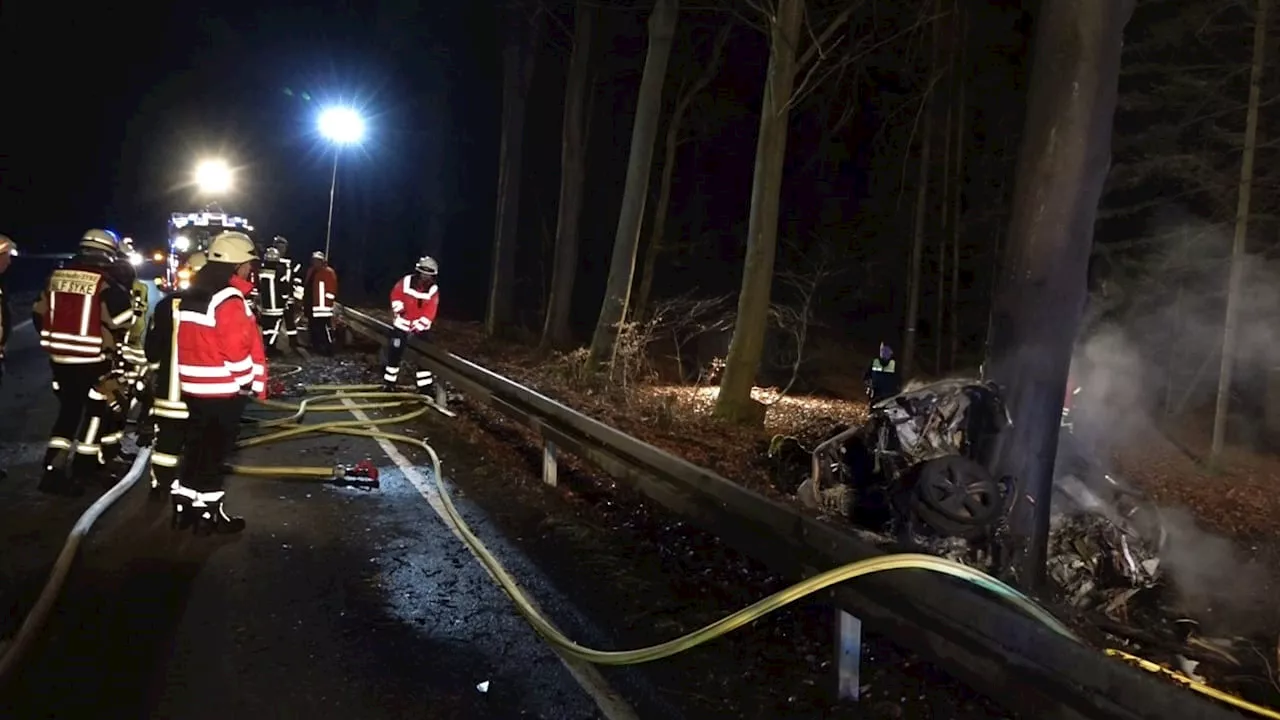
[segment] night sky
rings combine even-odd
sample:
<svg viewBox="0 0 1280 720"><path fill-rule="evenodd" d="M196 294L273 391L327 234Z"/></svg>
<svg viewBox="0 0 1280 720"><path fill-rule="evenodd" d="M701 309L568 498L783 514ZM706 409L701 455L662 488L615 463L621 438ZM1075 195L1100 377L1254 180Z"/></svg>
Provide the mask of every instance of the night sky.
<svg viewBox="0 0 1280 720"><path fill-rule="evenodd" d="M285 234L296 258L322 247L333 149L316 132L316 115L330 101L354 105L369 117L368 142L341 155L332 256L347 301L383 299L388 285L424 251L441 259L445 316L480 318L488 284L498 152L501 77L498 15L493 1L393 0L363 3L184 3L169 12L62 6L19 0L3 5L3 70L10 103L0 135L0 229L28 248L68 251L88 227L107 226L146 245L163 242L168 213L201 207L190 178L199 159L219 155L237 167L237 189L223 209L250 217L262 239ZM918 34L902 34L919 10L905 5L877 12L879 28L862 25L856 32L883 34L854 72L829 81L793 113L781 226L780 268L799 262L819 235L859 269L834 296L848 301L831 311L875 318L875 333L889 332L899 324L900 275L912 221L908 193L916 173L903 171L923 62ZM740 22L731 35L723 69L694 106L679 156L668 229L670 242L695 246L664 257L657 292L669 295L696 287L706 294L737 292L768 43L760 31ZM589 163L573 324L585 335L596 317L614 235L646 38L647 3L618 2L601 19L593 63ZM559 183L560 126L574 3L550 2L560 20L549 24L538 57L527 117L517 297L523 323L539 328ZM1025 40L1016 3L997 3L975 9L971 82L983 101L973 111L973 156L996 157L1019 125ZM701 5L683 10L664 98L668 111L680 86L702 66L713 35L730 16ZM971 206L990 202L979 185L1006 170L975 159ZM867 243L874 235L901 242Z"/></svg>

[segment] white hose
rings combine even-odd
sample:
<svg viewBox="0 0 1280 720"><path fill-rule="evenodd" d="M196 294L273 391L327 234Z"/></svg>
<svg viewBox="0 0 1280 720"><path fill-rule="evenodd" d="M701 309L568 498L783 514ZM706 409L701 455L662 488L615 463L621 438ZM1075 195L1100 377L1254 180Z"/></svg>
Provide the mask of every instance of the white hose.
<svg viewBox="0 0 1280 720"><path fill-rule="evenodd" d="M0 643L0 685L12 673L44 627L60 595L82 540L100 517L133 487L147 468L151 452L151 448L141 448L128 472L109 490L84 511L70 532L36 603L27 614L15 636L7 643Z"/></svg>

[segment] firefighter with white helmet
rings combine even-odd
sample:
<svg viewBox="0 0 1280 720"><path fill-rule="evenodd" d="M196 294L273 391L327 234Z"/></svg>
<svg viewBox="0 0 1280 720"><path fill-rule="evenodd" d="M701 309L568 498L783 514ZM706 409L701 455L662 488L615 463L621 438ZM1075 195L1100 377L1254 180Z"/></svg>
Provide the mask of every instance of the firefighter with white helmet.
<svg viewBox="0 0 1280 720"><path fill-rule="evenodd" d="M43 462L44 472L39 488L53 494L82 495L84 481L89 478L106 479L101 446L103 428L108 412L106 395L99 388L101 379L110 377L118 336L133 322L134 312L128 290L112 280L111 273L119 252L119 239L110 230L90 229L81 239L78 252L68 265L53 272L33 309L33 323L40 333L40 345L49 353L53 374L53 385L59 407ZM70 478L62 466L74 448Z"/></svg>
<svg viewBox="0 0 1280 720"><path fill-rule="evenodd" d="M429 256L422 256L416 264L414 272L401 278L391 290L390 301L393 317L393 329L388 345L388 355L383 377L384 389L391 391L396 387L405 344L410 336L423 337L432 329L436 317L439 299L438 286L436 280L439 268L436 260ZM435 378L430 370L419 368L415 376L415 388L425 394L432 387Z"/></svg>
<svg viewBox="0 0 1280 720"><path fill-rule="evenodd" d="M301 264L294 263L289 257L288 240L282 236L274 236L273 241L273 248L278 251L279 256L277 262L276 281L285 297L285 311L283 317L283 325L289 347L296 350L298 330L298 305L305 293L302 284L303 276Z"/></svg>
<svg viewBox="0 0 1280 720"><path fill-rule="evenodd" d="M284 324L290 296L290 289L281 281L281 258L279 249L273 246L265 248L262 264L257 276L257 282L259 318L267 353L271 354L274 350Z"/></svg>
<svg viewBox="0 0 1280 720"><path fill-rule="evenodd" d="M232 231L217 235L208 248L208 264L194 276L190 289L177 300L176 329L169 329L171 340L164 407L189 412L179 478L170 484L174 528L222 534L240 532L245 526L244 520L226 512L223 467L238 438L241 416L250 397L266 398L266 364L261 333L245 299L254 287L252 278L259 260L253 241L243 233ZM156 406L159 411L162 402L157 396Z"/></svg>
<svg viewBox="0 0 1280 720"><path fill-rule="evenodd" d="M322 355L329 356L333 354L333 318L336 299L338 280L335 271L329 266L324 252L317 251L312 254L311 266L308 270L305 281L304 304L309 314L309 330L312 351Z"/></svg>

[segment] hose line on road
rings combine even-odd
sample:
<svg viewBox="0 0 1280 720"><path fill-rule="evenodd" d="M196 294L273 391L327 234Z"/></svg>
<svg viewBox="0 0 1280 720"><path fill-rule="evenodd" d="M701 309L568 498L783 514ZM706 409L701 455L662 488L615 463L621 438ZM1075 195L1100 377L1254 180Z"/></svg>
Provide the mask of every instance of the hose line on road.
<svg viewBox="0 0 1280 720"><path fill-rule="evenodd" d="M29 650L45 625L61 593L82 541L99 518L140 479L148 466L151 448L141 448L124 477L86 509L76 522L64 543L47 580L35 604L27 614L11 642L6 645L0 641L0 686L4 685L9 676Z"/></svg>
<svg viewBox="0 0 1280 720"><path fill-rule="evenodd" d="M332 433L383 439L417 447L427 453L431 463L434 484L449 522L515 604L518 611L551 646L574 658L601 665L632 665L666 658L709 642L800 599L848 580L888 570L917 569L944 574L969 582L1005 600L1058 634L1079 641L1078 637L1058 619L1023 594L995 578L963 564L928 555L903 553L871 558L841 566L806 579L697 630L656 645L631 650L609 651L584 647L566 636L541 614L503 565L474 533L455 506L443 480L441 462L433 447L426 440L376 427L405 423L433 410L431 399L415 393L383 392L372 385L347 385L343 386L312 386L308 390L325 393L293 404L276 401L264 401L267 407L292 411L290 416L259 421L268 432L241 440L240 447L253 447L312 433ZM384 418L327 421L302 425L306 413L356 409L364 410L418 404L417 408ZM234 470L248 474L300 477L322 477L331 468L296 466L236 466ZM380 400L384 402L351 406L338 404L343 400Z"/></svg>
<svg viewBox="0 0 1280 720"><path fill-rule="evenodd" d="M242 440L241 447L262 445L309 433L326 432L387 440L417 447L427 453L437 494L449 522L537 633L558 652L566 656L594 664L618 666L639 664L663 659L705 644L802 598L851 579L892 570L916 569L943 574L963 580L999 597L1054 632L1077 642L1084 642L1061 621L1031 599L1002 581L968 566L931 555L908 553L894 554L852 562L806 579L703 627L676 638L646 647L619 651L601 650L582 646L564 634L542 614L507 570L467 524L454 504L443 478L441 460L428 441L376 427L407 422L436 408L432 400L419 394L379 391L378 385L315 385L307 390L326 393L297 402L263 401L264 406L292 412L288 417L259 421L260 428L284 428ZM1146 670L1158 669L1189 689L1244 711L1275 720L1280 720L1280 713L1124 652L1107 648L1106 655L1138 663ZM300 424L307 413L380 409L417 404L415 409L392 417L319 422L311 425ZM239 466L236 471L248 474L323 478L332 468ZM382 401L362 404L342 404L355 399Z"/></svg>

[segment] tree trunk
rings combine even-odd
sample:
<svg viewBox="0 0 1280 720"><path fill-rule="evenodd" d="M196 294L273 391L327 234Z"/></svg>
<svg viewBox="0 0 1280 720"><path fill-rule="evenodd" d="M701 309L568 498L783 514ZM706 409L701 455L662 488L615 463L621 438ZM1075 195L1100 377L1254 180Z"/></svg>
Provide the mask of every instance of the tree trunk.
<svg viewBox="0 0 1280 720"><path fill-rule="evenodd" d="M902 353L901 376L906 378L913 374L918 341L917 328L920 312L921 270L927 215L929 168L931 157L932 123L934 100L934 84L937 80L939 32L940 20L934 19L932 23L931 54L929 82L923 104L924 121L919 162L919 171L912 246L910 255L908 281L908 303L905 322ZM941 0L935 0L934 7L935 16L941 14Z"/></svg>
<svg viewBox="0 0 1280 720"><path fill-rule="evenodd" d="M648 21L649 41L645 64L640 85L623 196L606 289L588 358L588 367L594 368L613 359L619 328L625 317L632 284L645 204L649 190L654 146L661 115L663 87L679 14L678 0L658 0Z"/></svg>
<svg viewBox="0 0 1280 720"><path fill-rule="evenodd" d="M657 262L665 247L665 228L669 212L670 198L680 139L680 133L684 119L693 100L711 81L719 70L724 48L732 28L732 23L725 23L716 38L711 57L702 74L679 98L669 122L665 138L665 153L660 182L659 194L654 212L649 243L646 247L640 282L633 305L632 317L635 322L644 322L649 301Z"/></svg>
<svg viewBox="0 0 1280 720"><path fill-rule="evenodd" d="M954 180L951 176L951 153L953 112L949 99L944 124L944 145L941 157L942 163L941 225L937 245L937 266L936 303L934 337L934 365L935 375L941 376L943 371L942 360L943 356L944 328L946 304L946 290L947 256L949 248L950 232L951 184Z"/></svg>
<svg viewBox="0 0 1280 720"><path fill-rule="evenodd" d="M592 34L599 7L593 0L578 0L575 15L574 43L567 76L562 135L562 163L556 237L551 281L544 327L539 347L543 351L567 345L571 341L570 312L576 272L578 265L580 220L586 159L587 96L590 90L590 67Z"/></svg>
<svg viewBox="0 0 1280 720"><path fill-rule="evenodd" d="M754 170L746 252L734 330L715 406L715 414L735 422L749 422L762 416L751 394L762 355L767 325L777 238L781 187L785 160L791 98L797 70L797 50L804 11L804 0L778 0L775 14L770 20L770 58L765 81Z"/></svg>
<svg viewBox="0 0 1280 720"><path fill-rule="evenodd" d="M514 320L513 304L518 233L526 101L533 75L542 16L539 12L529 19L522 4L507 6L508 34L503 53L503 93L494 243L490 284L485 324L486 333L491 336L499 335L512 325Z"/></svg>
<svg viewBox="0 0 1280 720"><path fill-rule="evenodd" d="M961 226L964 207L963 201L966 188L966 172L964 151L967 126L967 65L968 15L957 0L955 7L959 15L959 58L956 71L958 85L956 101L958 108L955 125L956 132L953 181L955 185L952 194L952 216L950 321L951 327L949 366L953 371L957 365L961 328L958 309L960 270L960 245L962 233Z"/></svg>
<svg viewBox="0 0 1280 720"><path fill-rule="evenodd" d="M990 363L992 377L1003 389L1013 422L1001 436L993 468L997 477L1010 476L1018 481L1018 492L1026 497L1010 524L1022 554L1015 573L1022 582L1035 587L1043 578L1055 454L1071 355L1087 294L1087 273L1097 209L1108 170L1123 32L1136 0L1042 0L1037 21L1026 118L1016 176L1009 233L1000 270L1002 284L995 305Z"/></svg>
<svg viewBox="0 0 1280 720"><path fill-rule="evenodd" d="M1253 176L1261 81L1265 57L1266 24L1269 0L1258 0L1246 127L1239 185L1239 194L1228 286L1220 369L1209 463L1211 469L1218 469L1221 463L1234 367L1240 296L1243 279L1244 262Z"/></svg>

